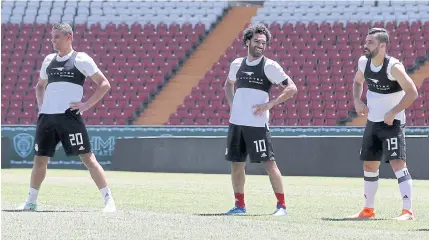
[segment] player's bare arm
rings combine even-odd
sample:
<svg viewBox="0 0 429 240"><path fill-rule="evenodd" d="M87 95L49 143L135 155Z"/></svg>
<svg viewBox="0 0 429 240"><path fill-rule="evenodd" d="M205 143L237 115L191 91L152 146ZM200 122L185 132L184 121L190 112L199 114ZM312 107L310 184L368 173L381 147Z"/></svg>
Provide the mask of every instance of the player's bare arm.
<svg viewBox="0 0 429 240"><path fill-rule="evenodd" d="M401 86L405 93L404 97L402 98L400 102L385 115L384 122L389 125L392 125L394 119L397 114L410 106L418 96L418 92L416 87L413 81L406 72L404 66L401 64L395 64L392 68L391 72L393 76Z"/></svg>
<svg viewBox="0 0 429 240"><path fill-rule="evenodd" d="M280 104L286 101L292 97L297 93L297 89L296 85L293 81L292 79L288 79L287 82L287 84L282 84L284 83L278 84L284 88L282 92L277 98L270 101L273 106Z"/></svg>
<svg viewBox="0 0 429 240"><path fill-rule="evenodd" d="M77 114L87 110L92 107L103 98L105 94L109 91L111 87L109 82L102 72L100 71L99 71L96 73L89 77L98 85L93 95L85 102L84 103L80 102L70 103L70 108L74 110L78 110Z"/></svg>
<svg viewBox="0 0 429 240"><path fill-rule="evenodd" d="M264 112L269 110L273 107L286 101L292 97L297 93L297 88L294 82L289 78L286 85L282 83L278 85L284 87L284 88L281 94L276 98L264 104L259 104L254 106L254 114L256 115L260 115L264 114Z"/></svg>
<svg viewBox="0 0 429 240"><path fill-rule="evenodd" d="M234 96L234 88L235 82L230 80L228 77L224 85L224 89L226 97L230 106L232 106L232 104Z"/></svg>
<svg viewBox="0 0 429 240"><path fill-rule="evenodd" d="M39 110L40 109L43 103L44 95L47 84L47 80L46 80L39 78L39 80L35 88L36 93L36 97Z"/></svg>
<svg viewBox="0 0 429 240"><path fill-rule="evenodd" d="M365 81L365 80L364 76L362 72L358 70L355 75L353 86L353 95L355 108L358 115L363 116L367 114L368 112L368 107L363 103L361 99L363 91L363 85Z"/></svg>

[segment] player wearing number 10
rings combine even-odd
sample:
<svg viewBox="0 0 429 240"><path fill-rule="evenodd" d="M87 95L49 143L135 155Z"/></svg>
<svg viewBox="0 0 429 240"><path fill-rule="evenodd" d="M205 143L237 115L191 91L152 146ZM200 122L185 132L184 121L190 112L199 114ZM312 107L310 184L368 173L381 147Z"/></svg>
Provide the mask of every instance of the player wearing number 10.
<svg viewBox="0 0 429 240"><path fill-rule="evenodd" d="M275 216L283 216L287 214L282 183L282 179L281 174L276 164L268 126L269 115L269 111L272 107L285 101L294 95L297 91L295 84L283 70L281 66L276 62L267 58L263 54L267 43L270 41L271 35L268 29L262 24L258 24L250 27L245 30L243 36L243 43L247 46L248 52L247 57L235 59L231 64L227 80L225 84L225 93L231 107L230 118L230 122L225 156L227 160L232 162L232 170L231 175L235 199L235 207L230 210L227 214L246 214L244 199L245 163L248 154L252 163L263 163L265 168L269 175L271 183L277 199L277 207L274 213ZM269 102L269 93L270 89L273 84L281 85L285 89L280 96Z"/></svg>
<svg viewBox="0 0 429 240"><path fill-rule="evenodd" d="M416 87L412 80L407 74L401 62L394 58L386 55L386 49L389 43L389 36L386 30L382 28L374 28L369 30L364 47L365 55L360 58L358 64L358 70L355 77L353 88L354 101L357 113L361 115L368 114L368 119L363 138L360 159L364 161L363 167L364 173L364 190L365 204L364 209L353 216L355 218L375 218L374 207L375 195L378 187L380 159L390 164L398 180L403 203L402 212L396 220L409 220L414 219L412 208L412 178L407 169L404 126L405 122L405 109L412 104L418 95ZM368 84L367 99L367 107L361 100L364 82Z"/></svg>
<svg viewBox="0 0 429 240"><path fill-rule="evenodd" d="M39 189L45 177L49 159L54 155L57 145L60 141L65 151L68 156L79 155L84 164L89 170L90 174L100 191L104 199L104 212L112 212L117 210L110 190L107 185L104 171L92 152L87 130L80 114L87 110L97 103L107 92L110 88L110 84L91 57L84 53L74 51L72 47L73 32L70 25L64 23L54 25L52 29L52 44L57 53L49 54L43 61L40 73L40 78L36 87L36 95L39 108L39 117L37 122L35 146L35 154L28 198L24 204L18 208L22 210L33 211L37 209L37 200ZM89 76L98 86L94 93L86 102L82 103L84 81Z"/></svg>

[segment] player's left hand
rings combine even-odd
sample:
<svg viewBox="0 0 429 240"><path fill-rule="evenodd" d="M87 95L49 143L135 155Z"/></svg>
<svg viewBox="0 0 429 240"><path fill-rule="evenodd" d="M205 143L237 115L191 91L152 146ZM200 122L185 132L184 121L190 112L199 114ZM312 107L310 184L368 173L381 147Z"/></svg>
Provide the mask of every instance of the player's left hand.
<svg viewBox="0 0 429 240"><path fill-rule="evenodd" d="M72 102L74 103L70 103L70 108L73 110L78 110L76 114L79 114L89 109L89 107L86 103L78 102Z"/></svg>
<svg viewBox="0 0 429 240"><path fill-rule="evenodd" d="M395 118L395 115L397 115L393 113L389 111L389 112L385 114L384 119L384 123L386 123L388 125L392 125Z"/></svg>
<svg viewBox="0 0 429 240"><path fill-rule="evenodd" d="M270 102L262 104L257 104L253 106L254 111L254 115L259 116L260 116L273 107L273 104Z"/></svg>

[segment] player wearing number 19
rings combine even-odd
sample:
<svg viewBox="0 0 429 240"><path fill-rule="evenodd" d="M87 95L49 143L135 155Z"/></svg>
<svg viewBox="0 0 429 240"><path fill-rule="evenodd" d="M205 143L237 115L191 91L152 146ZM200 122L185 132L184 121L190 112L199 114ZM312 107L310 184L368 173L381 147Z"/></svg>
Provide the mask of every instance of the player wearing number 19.
<svg viewBox="0 0 429 240"><path fill-rule="evenodd" d="M232 162L232 170L231 175L233 188L235 196L235 206L226 214L246 214L246 209L244 199L245 167L245 162L248 154L252 163L263 163L268 174L277 199L277 207L274 213L275 217L287 215L281 174L276 164L268 126L269 111L272 107L285 101L294 95L298 91L295 85L279 64L263 55L265 48L271 37L269 30L262 24L251 26L244 31L243 42L247 47L248 53L247 57L235 59L231 64L227 80L224 87L227 99L231 107L229 129L225 156L227 160ZM269 94L272 84L281 85L285 90L276 98L269 102Z"/></svg>
<svg viewBox="0 0 429 240"><path fill-rule="evenodd" d="M352 217L359 218L375 218L374 208L375 197L378 187L380 161L389 162L397 178L403 203L402 212L396 220L409 220L414 219L412 208L412 179L407 168L404 127L405 123L405 109L411 105L418 95L416 87L412 80L407 74L401 62L394 58L386 55L386 49L389 43L389 36L386 30L382 28L374 28L369 30L364 47L365 55L360 58L358 64L358 70L355 77L353 87L354 103L358 114L363 115L368 114L368 120L364 132L360 157L363 162L364 178L364 192L365 204L364 209ZM368 84L367 99L367 107L361 100L364 82Z"/></svg>
<svg viewBox="0 0 429 240"><path fill-rule="evenodd" d="M45 177L49 159L54 155L57 144L61 142L65 152L68 156L79 155L83 163L89 170L91 176L104 198L104 212L112 212L117 210L110 189L108 188L104 171L92 152L87 130L80 114L95 105L110 89L110 84L91 57L85 53L74 51L72 47L73 33L71 26L65 23L54 25L52 29L52 41L53 47L57 52L46 56L42 64L39 80L36 87L36 94L39 111L39 117L37 121L34 164L32 170L29 193L27 200L19 209L33 212L37 207L37 200L40 187ZM89 76L98 86L93 94L87 101L82 103L84 81Z"/></svg>

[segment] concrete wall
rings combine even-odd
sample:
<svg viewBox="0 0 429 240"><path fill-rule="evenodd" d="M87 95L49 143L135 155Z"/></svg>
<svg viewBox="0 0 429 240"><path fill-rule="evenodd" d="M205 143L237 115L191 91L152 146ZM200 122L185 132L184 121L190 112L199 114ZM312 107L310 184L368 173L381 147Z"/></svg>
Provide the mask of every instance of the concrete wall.
<svg viewBox="0 0 429 240"><path fill-rule="evenodd" d="M166 137L162 138L146 137L145 138L125 139L118 140L113 154L112 165L112 170L162 172L216 173L230 173L230 163L224 160L226 139L222 137L205 138L201 137ZM362 177L362 163L359 159L359 154L362 137L274 137L273 142L277 163L284 176L326 176L349 177ZM407 137L407 145L408 167L414 179L429 179L429 137ZM246 174L266 174L261 164L247 164ZM383 163L380 170L380 176L393 178L394 175L388 164Z"/></svg>

